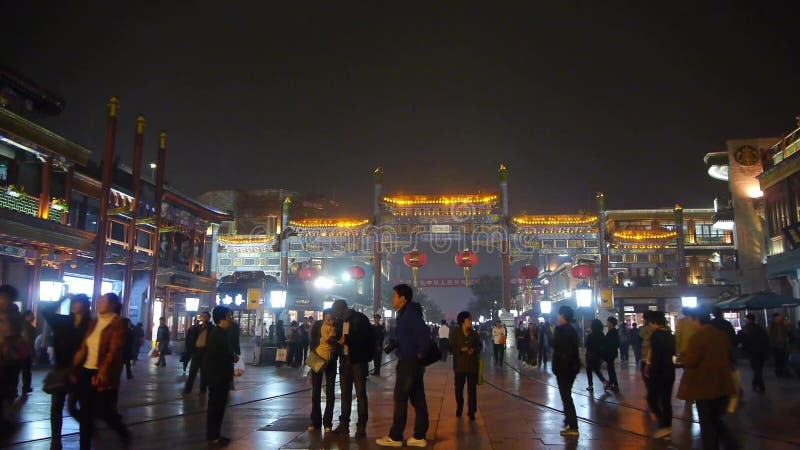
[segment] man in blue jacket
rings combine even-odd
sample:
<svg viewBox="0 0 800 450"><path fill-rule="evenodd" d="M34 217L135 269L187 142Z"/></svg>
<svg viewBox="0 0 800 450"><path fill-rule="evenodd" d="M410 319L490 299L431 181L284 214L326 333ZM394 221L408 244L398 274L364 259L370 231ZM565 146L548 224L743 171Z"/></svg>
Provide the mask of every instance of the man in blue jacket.
<svg viewBox="0 0 800 450"><path fill-rule="evenodd" d="M405 443L410 447L427 447L426 436L429 425L428 414L423 381L425 367L422 360L429 349L431 339L429 330L424 321L420 304L412 302L413 294L412 288L404 283L393 287L393 305L397 312L396 336L393 347L397 349L398 362L396 368L396 379L393 397L394 403L393 423L388 436L384 436L376 441L377 445L389 447L403 447L403 435L407 420L407 409L409 400L415 410L414 436Z"/></svg>

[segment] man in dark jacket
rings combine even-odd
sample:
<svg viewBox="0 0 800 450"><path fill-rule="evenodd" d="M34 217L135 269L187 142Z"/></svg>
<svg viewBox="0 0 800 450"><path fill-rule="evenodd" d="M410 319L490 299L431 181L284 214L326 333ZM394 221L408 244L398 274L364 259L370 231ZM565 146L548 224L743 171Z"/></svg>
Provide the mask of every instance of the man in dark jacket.
<svg viewBox="0 0 800 450"><path fill-rule="evenodd" d="M605 360L607 364L608 378L607 388L615 391L619 391L618 381L615 369L615 360L618 354L620 342L619 332L616 327L618 323L617 318L612 316L607 319L608 330L606 334L604 344L605 344L604 353Z"/></svg>
<svg viewBox="0 0 800 450"><path fill-rule="evenodd" d="M159 326L157 330L157 347L159 354L158 360L156 366L166 367L166 362L165 357L169 350L170 336L170 331L166 324L166 321L164 317L159 318Z"/></svg>
<svg viewBox="0 0 800 450"><path fill-rule="evenodd" d="M82 294L65 296L57 303L42 308L42 314L53 332L55 365L53 372L61 380L52 380L65 382L65 378L72 366L72 358L81 346L88 327L89 321L90 302L87 295ZM53 392L51 400L51 449L62 449L61 438L64 405L69 397L68 408L70 415L76 418L80 418L77 406L77 397L74 387L69 387L65 385L63 389L59 389ZM61 305L66 299L70 299L70 315L65 315L58 314Z"/></svg>
<svg viewBox="0 0 800 450"><path fill-rule="evenodd" d="M477 386L479 367L479 361L482 348L482 340L479 334L472 327L471 314L467 311L463 311L458 314L457 319L458 326L451 329L448 341L450 351L453 355L454 360L453 364L455 375L455 393L457 405L456 416L461 418L464 403L463 390L466 381L468 394L468 416L470 421L475 421L475 416L477 409Z"/></svg>
<svg viewBox="0 0 800 450"><path fill-rule="evenodd" d="M548 360L549 351L551 344L552 336L549 319L537 326L536 333L538 346L538 350L537 354L538 360L537 362L540 367L546 368Z"/></svg>
<svg viewBox="0 0 800 450"><path fill-rule="evenodd" d="M407 440L406 446L426 447L426 436L429 426L428 413L424 387L425 366L422 362L428 351L432 341L428 328L424 321L420 304L412 302L413 296L413 289L404 283L393 287L393 305L397 312L396 338L392 347L396 347L398 359L396 367L396 377L393 397L394 403L393 421L389 434L377 440L377 445L393 447L402 446L403 435L407 420L407 410L409 400L415 410L415 423L413 437Z"/></svg>
<svg viewBox="0 0 800 450"><path fill-rule="evenodd" d="M346 300L335 300L333 307L333 318L342 323L342 334L338 342L341 348L339 352L340 369L341 413L338 427L333 430L333 434L349 434L349 427L352 404L352 393L354 385L358 404L358 416L356 437L365 437L368 417L368 402L366 384L369 363L372 359L375 345L372 326L365 315L348 307Z"/></svg>
<svg viewBox="0 0 800 450"><path fill-rule="evenodd" d="M230 439L221 436L220 432L231 384L233 380L233 367L236 356L233 344L235 340L229 335L237 330L233 327L231 316L231 310L223 306L218 306L213 309L212 314L216 326L210 329L207 339L205 354L203 360L203 375L206 379L209 392L207 415L207 424L206 437L212 447L223 447L229 443Z"/></svg>
<svg viewBox="0 0 800 450"><path fill-rule="evenodd" d="M659 428L654 435L655 439L668 438L671 433L672 411L672 390L675 379L675 372L673 357L676 353L675 339L667 325L666 319L663 312L655 312L652 317L652 324L650 363L646 369L648 374L648 388L647 401L651 411L658 417Z"/></svg>
<svg viewBox="0 0 800 450"><path fill-rule="evenodd" d="M581 366L578 349L578 336L571 323L573 319L573 309L567 306L562 306L559 310L558 323L553 336L553 352L552 369L557 378L557 382L565 413L565 429L561 432L561 436L578 436L577 414L571 394L573 384Z"/></svg>
<svg viewBox="0 0 800 450"><path fill-rule="evenodd" d="M763 371L764 363L769 353L770 347L769 337L765 329L756 323L754 314L751 313L746 315L747 323L741 331L739 337L742 349L750 362L753 373L752 387L757 392L765 392L765 387L763 376Z"/></svg>
<svg viewBox="0 0 800 450"><path fill-rule="evenodd" d="M374 366L372 374L374 376L380 376L380 371L382 360L382 352L383 344L386 334L385 326L381 322L381 314L374 314L373 333L375 340L375 347L373 359L373 364Z"/></svg>
<svg viewBox="0 0 800 450"><path fill-rule="evenodd" d="M186 350L190 356L191 360L191 365L184 389L185 394L191 393L198 371L200 371L200 393L202 394L206 392L207 385L202 367L209 335L214 325L210 323L210 316L208 312L202 312L199 316L199 324L192 327L191 333L187 333L186 346Z"/></svg>

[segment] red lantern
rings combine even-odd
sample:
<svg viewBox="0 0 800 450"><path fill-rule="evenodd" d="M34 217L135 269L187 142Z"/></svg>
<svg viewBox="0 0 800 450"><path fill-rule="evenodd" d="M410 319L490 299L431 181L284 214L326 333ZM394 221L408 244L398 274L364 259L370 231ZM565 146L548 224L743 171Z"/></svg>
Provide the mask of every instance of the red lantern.
<svg viewBox="0 0 800 450"><path fill-rule="evenodd" d="M307 282L317 277L318 273L317 269L308 266L303 268L299 271L299 275L300 279L306 282Z"/></svg>
<svg viewBox="0 0 800 450"><path fill-rule="evenodd" d="M539 269L535 266L530 265L526 265L521 267L519 272L521 278L523 278L531 280L536 278L539 274Z"/></svg>
<svg viewBox="0 0 800 450"><path fill-rule="evenodd" d="M471 267L476 266L479 260L476 253L468 250L464 250L464 251L457 254L455 258L455 263L459 266L463 268L465 276L466 286L469 287L469 275Z"/></svg>
<svg viewBox="0 0 800 450"><path fill-rule="evenodd" d="M581 264L573 267L572 272L573 277L580 279L585 279L591 277L593 273L593 268L589 265L585 264Z"/></svg>
<svg viewBox="0 0 800 450"><path fill-rule="evenodd" d="M416 287L418 283L418 275L420 267L424 267L427 263L427 255L423 252L417 250L413 250L404 256L404 261L407 266L412 267L414 286Z"/></svg>
<svg viewBox="0 0 800 450"><path fill-rule="evenodd" d="M366 274L364 269L362 267L358 266L352 266L349 271L350 275L353 279L360 280L364 278Z"/></svg>

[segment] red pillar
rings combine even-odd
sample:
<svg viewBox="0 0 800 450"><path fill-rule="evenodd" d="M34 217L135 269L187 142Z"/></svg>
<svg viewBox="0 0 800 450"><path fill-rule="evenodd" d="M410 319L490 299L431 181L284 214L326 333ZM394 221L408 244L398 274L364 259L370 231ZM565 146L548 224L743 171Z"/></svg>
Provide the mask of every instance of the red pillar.
<svg viewBox="0 0 800 450"><path fill-rule="evenodd" d="M379 166L374 172L374 188L373 221L374 236L373 243L373 314L378 313L382 306L382 300L381 296L382 292L381 286L382 268L382 234L380 204L382 193L382 170Z"/></svg>
<svg viewBox="0 0 800 450"><path fill-rule="evenodd" d="M108 207L110 196L110 188L113 169L113 163L118 110L119 102L117 97L111 97L108 106L108 112L106 138L105 149L103 161L102 182L99 217L98 218L98 229L95 241L95 260L94 283L92 306L94 308L101 294L106 245L106 239L108 224Z"/></svg>
<svg viewBox="0 0 800 450"><path fill-rule="evenodd" d="M38 217L44 219L48 219L51 193L51 188L52 168L53 158L49 155L45 160L42 167L41 182L41 189L38 214Z"/></svg>
<svg viewBox="0 0 800 450"><path fill-rule="evenodd" d="M506 164L501 164L499 169L501 201L501 216L500 218L502 230L501 255L502 260L501 287L502 307L507 310L511 310L511 299L512 295L510 266L511 262L510 237L511 230L510 223L509 203L507 184L508 170Z"/></svg>
<svg viewBox="0 0 800 450"><path fill-rule="evenodd" d="M138 115L136 122L136 131L134 143L134 152L132 174L132 182L133 200L131 206L131 221L128 230L128 251L127 266L125 270L125 278L123 296L123 311L125 316L129 318L130 312L130 304L133 282L133 275L136 259L135 257L138 234L136 223L138 215L138 210L140 191L141 168L143 148L143 140L145 121L144 116Z"/></svg>
<svg viewBox="0 0 800 450"><path fill-rule="evenodd" d="M160 248L160 233L162 209L164 176L166 155L167 132L161 131L159 139L159 144L157 170L155 192L155 224L156 230L154 238L155 240L148 298L149 297L147 321L147 336L152 336L152 328L153 306L156 296L157 277Z"/></svg>

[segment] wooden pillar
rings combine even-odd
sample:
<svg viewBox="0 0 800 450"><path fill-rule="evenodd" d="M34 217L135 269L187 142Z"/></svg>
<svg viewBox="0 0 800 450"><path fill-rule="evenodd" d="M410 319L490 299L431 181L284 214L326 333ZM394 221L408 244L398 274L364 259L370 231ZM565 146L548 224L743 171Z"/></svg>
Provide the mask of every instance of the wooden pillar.
<svg viewBox="0 0 800 450"><path fill-rule="evenodd" d="M29 296L27 304L24 309L33 311L35 317L37 317L38 307L40 292L40 285L42 269L42 264L41 255L38 255L36 259L33 260L33 264L31 267L29 281Z"/></svg>
<svg viewBox="0 0 800 450"><path fill-rule="evenodd" d="M511 310L511 298L512 294L510 266L511 262L510 235L510 223L509 204L507 184L508 171L505 164L501 164L499 170L501 202L501 216L500 218L502 230L501 255L502 261L502 269L501 273L502 277L501 291L502 303L502 308L506 310Z"/></svg>
<svg viewBox="0 0 800 450"><path fill-rule="evenodd" d="M373 256L372 260L373 264L373 314L378 313L382 306L382 300L381 296L382 292L381 285L382 279L382 230L380 204L382 193L382 179L383 171L379 166L374 172L374 192L373 215Z"/></svg>
<svg viewBox="0 0 800 450"><path fill-rule="evenodd" d="M194 273L194 264L196 260L195 255L195 246L197 242L197 238L196 227L194 224L189 236L189 253L188 272Z"/></svg>
<svg viewBox="0 0 800 450"><path fill-rule="evenodd" d="M280 283L284 288L288 288L288 266L289 244L288 240L289 234L287 231L289 223L291 211L291 198L288 196L283 199L281 214L282 227L281 231L282 235L280 239L280 262L281 276Z"/></svg>
<svg viewBox="0 0 800 450"><path fill-rule="evenodd" d="M677 233L676 242L676 258L678 281L679 288L686 288L688 275L687 270L685 256L684 218L683 211L681 205L676 205L674 209L675 225L675 229Z"/></svg>
<svg viewBox="0 0 800 450"><path fill-rule="evenodd" d="M600 254L600 265L599 286L602 288L606 288L610 286L609 275L609 256L608 247L606 243L607 226L606 221L607 216L605 202L605 198L603 193L598 193L596 197L598 210L598 243Z"/></svg>
<svg viewBox="0 0 800 450"><path fill-rule="evenodd" d="M74 167L70 165L65 176L64 199L68 209L62 213L61 219L61 223L65 225L70 225L69 216L70 218L69 208L71 208L72 194L74 179Z"/></svg>
<svg viewBox="0 0 800 450"><path fill-rule="evenodd" d="M134 143L134 155L132 173L132 183L133 199L131 205L131 219L127 232L128 251L127 266L125 269L125 278L123 296L123 312L125 317L129 317L131 296L134 276L133 277L136 260L136 249L138 234L136 223L138 215L139 204L141 169L143 148L143 140L145 121L144 116L138 115L136 122L136 131Z"/></svg>
<svg viewBox="0 0 800 450"><path fill-rule="evenodd" d="M49 215L50 200L51 194L52 167L53 163L53 157L47 156L42 166L41 181L41 190L39 204L38 217L44 219L48 219Z"/></svg>
<svg viewBox="0 0 800 450"><path fill-rule="evenodd" d="M114 162L113 164L117 123L117 118L119 102L116 97L111 97L108 106L108 111L105 150L103 160L102 183L100 201L100 207L98 221L98 230L96 234L94 254L95 259L94 286L92 300L93 310L101 294L105 258L107 229L109 224L108 215L108 206L110 198L111 184Z"/></svg>
<svg viewBox="0 0 800 450"><path fill-rule="evenodd" d="M148 322L148 327L152 326L152 319L154 316L153 306L156 296L157 278L160 248L160 235L163 195L164 172L165 168L167 132L161 131L159 139L159 144L155 193L155 227L156 229L154 234L155 244L153 251L150 282L148 297L148 315L150 319Z"/></svg>

